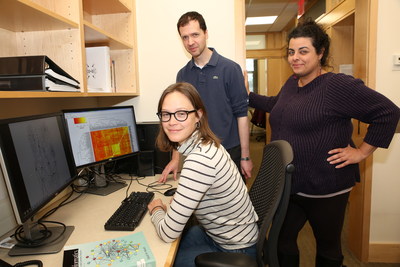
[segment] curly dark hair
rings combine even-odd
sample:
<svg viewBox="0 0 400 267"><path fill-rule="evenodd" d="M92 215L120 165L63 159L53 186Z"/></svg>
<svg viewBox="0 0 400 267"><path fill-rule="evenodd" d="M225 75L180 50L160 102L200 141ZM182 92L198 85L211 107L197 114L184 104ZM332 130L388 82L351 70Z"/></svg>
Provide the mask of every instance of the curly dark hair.
<svg viewBox="0 0 400 267"><path fill-rule="evenodd" d="M320 25L318 25L315 21L310 18L308 18L298 24L298 26L291 31L288 36L287 43L289 43L292 38L307 37L312 39L312 44L316 50L317 54L323 54L322 59L321 57L320 63L322 67L329 67L328 62L330 43L330 38Z"/></svg>

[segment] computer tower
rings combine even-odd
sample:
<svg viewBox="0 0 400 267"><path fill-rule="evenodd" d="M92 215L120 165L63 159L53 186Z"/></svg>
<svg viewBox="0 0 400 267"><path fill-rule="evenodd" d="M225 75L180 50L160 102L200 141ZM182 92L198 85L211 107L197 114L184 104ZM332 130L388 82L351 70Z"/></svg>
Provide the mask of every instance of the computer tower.
<svg viewBox="0 0 400 267"><path fill-rule="evenodd" d="M137 123L137 129L139 144L140 151L153 151L153 155L154 171L155 174L161 174L166 165L168 164L171 159L171 152L163 152L159 150L156 146L156 140L159 130L160 125L158 121L155 122L145 122Z"/></svg>

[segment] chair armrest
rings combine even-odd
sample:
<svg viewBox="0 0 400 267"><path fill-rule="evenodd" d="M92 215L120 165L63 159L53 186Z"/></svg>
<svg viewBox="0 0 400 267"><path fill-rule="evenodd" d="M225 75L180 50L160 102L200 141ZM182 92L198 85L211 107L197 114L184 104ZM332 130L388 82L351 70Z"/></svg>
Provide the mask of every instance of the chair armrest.
<svg viewBox="0 0 400 267"><path fill-rule="evenodd" d="M195 263L197 267L234 267L232 266L241 267L258 267L257 263L255 259L247 255L242 253L214 252L205 253L198 255L195 259Z"/></svg>

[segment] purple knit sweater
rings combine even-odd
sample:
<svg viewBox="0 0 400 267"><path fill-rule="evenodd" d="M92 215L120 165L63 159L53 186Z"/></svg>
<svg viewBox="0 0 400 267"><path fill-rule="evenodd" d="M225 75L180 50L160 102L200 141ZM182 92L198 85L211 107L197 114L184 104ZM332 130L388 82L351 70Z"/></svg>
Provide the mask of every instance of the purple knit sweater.
<svg viewBox="0 0 400 267"><path fill-rule="evenodd" d="M327 73L318 77L304 87L298 87L297 79L295 75L288 79L277 96L268 97L250 93L249 102L250 106L270 113L270 123L272 130L272 140L282 139L287 141L293 146L295 171L293 175L292 193L302 192L307 194L318 195L333 193L354 186L355 182L359 180L359 171L358 164L349 165L343 168L337 169L327 162L328 151L335 148L345 148L348 144L355 146L351 139L353 130L351 119L353 118L369 124L368 131L364 139L365 142L373 146L387 148L392 140L400 115L400 109L391 101L381 94L365 86L361 80L342 74Z"/></svg>

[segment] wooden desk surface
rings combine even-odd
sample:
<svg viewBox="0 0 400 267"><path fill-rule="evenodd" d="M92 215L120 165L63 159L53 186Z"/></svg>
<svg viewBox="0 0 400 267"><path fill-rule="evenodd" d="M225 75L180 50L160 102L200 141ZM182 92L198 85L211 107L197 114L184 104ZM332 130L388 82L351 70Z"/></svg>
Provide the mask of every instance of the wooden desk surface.
<svg viewBox="0 0 400 267"><path fill-rule="evenodd" d="M59 221L68 226L71 225L76 227L65 245L72 245L128 235L137 232L143 231L153 253L156 258L157 266L172 266L173 260L177 251L178 241L171 243L166 243L160 239L157 235L153 225L151 222L149 213L147 212L140 225L133 232L129 231L106 231L103 226L107 220L115 211L119 206L125 197L127 187L105 196L101 196L90 194L85 194L71 203L61 208L55 213L48 218L54 221ZM63 250L55 254L37 255L14 257L7 256L8 250L4 249L0 249L0 258L13 265L19 262L36 259L40 259L43 263L45 267L55 267L62 266L63 256ZM133 181L128 193L135 191L145 191L145 187L140 185L135 181ZM148 177L140 182L144 184L149 184L157 180L159 176ZM171 197L166 197L160 193L155 193L155 198L160 198L169 205ZM172 184L176 186L177 182L168 179L168 184Z"/></svg>

